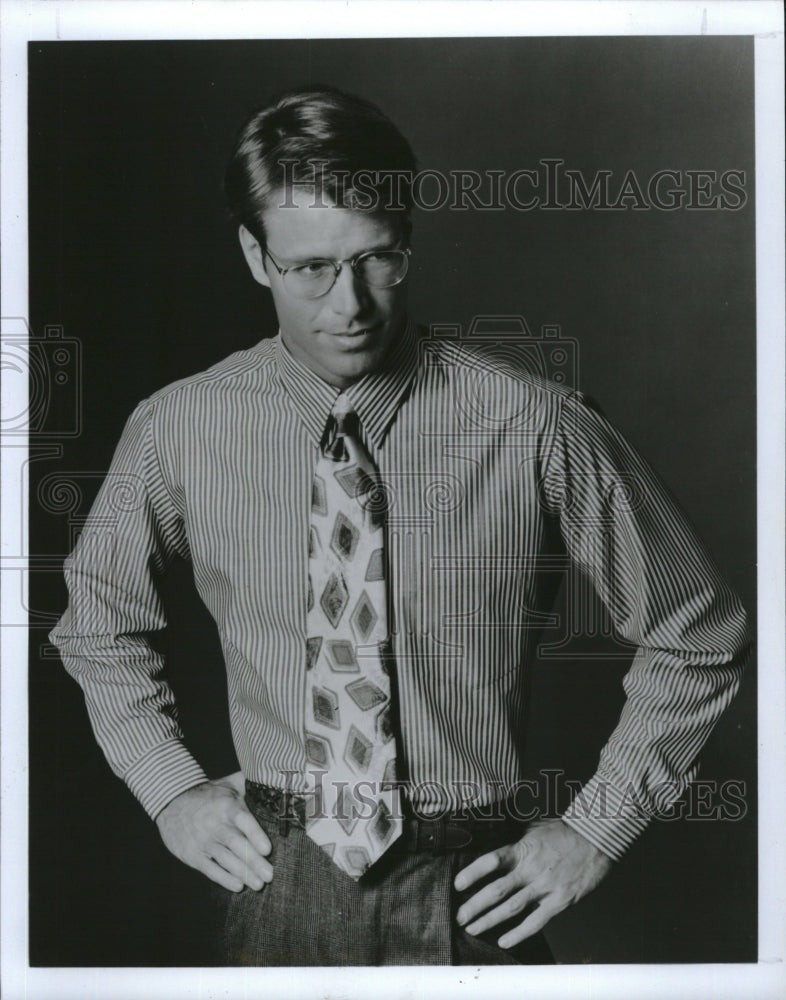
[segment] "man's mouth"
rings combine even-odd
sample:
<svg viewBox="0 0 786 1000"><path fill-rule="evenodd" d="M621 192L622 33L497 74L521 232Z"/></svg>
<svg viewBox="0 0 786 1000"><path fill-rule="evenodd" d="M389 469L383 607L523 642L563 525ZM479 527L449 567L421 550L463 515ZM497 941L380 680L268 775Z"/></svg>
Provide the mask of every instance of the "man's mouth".
<svg viewBox="0 0 786 1000"><path fill-rule="evenodd" d="M359 345L379 332L379 325L351 331L341 331L330 335L341 343Z"/></svg>

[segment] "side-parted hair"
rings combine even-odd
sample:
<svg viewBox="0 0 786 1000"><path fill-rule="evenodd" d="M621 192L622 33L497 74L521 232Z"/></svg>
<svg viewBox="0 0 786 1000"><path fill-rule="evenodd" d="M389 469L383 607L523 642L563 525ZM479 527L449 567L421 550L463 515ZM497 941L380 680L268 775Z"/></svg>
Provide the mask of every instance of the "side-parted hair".
<svg viewBox="0 0 786 1000"><path fill-rule="evenodd" d="M404 240L408 240L411 232L412 182L418 167L409 142L384 113L368 101L327 86L311 86L288 91L274 102L255 111L241 128L225 173L225 189L230 213L236 222L245 226L264 246L263 211L277 204L290 205L293 187L313 192L318 202L376 214L396 214Z"/></svg>

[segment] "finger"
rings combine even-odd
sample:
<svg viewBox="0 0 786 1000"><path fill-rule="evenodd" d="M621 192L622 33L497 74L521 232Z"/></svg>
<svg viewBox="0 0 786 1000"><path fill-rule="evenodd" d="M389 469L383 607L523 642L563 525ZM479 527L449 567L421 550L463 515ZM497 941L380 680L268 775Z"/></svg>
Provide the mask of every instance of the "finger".
<svg viewBox="0 0 786 1000"><path fill-rule="evenodd" d="M267 835L251 812L245 806L238 812L234 819L235 826L245 835L260 855L267 856L273 848Z"/></svg>
<svg viewBox="0 0 786 1000"><path fill-rule="evenodd" d="M259 854L254 845L241 833L233 829L226 831L222 841L223 845L228 849L249 868L266 882L272 881L272 866L263 856Z"/></svg>
<svg viewBox="0 0 786 1000"><path fill-rule="evenodd" d="M514 917L525 909L534 898L533 888L529 886L508 897L502 904L485 914L465 928L468 934L477 935Z"/></svg>
<svg viewBox="0 0 786 1000"><path fill-rule="evenodd" d="M476 882L502 867L507 855L504 849L499 849L488 854L482 855L457 874L454 883L455 888L460 891L467 888Z"/></svg>
<svg viewBox="0 0 786 1000"><path fill-rule="evenodd" d="M203 874L217 884L232 892L240 892L244 887L243 881L232 875L210 858L204 857L199 864L194 866Z"/></svg>
<svg viewBox="0 0 786 1000"><path fill-rule="evenodd" d="M517 927L505 933L497 942L501 948L510 948L543 929L549 921L567 906L567 902L557 902L550 896L545 900Z"/></svg>
<svg viewBox="0 0 786 1000"><path fill-rule="evenodd" d="M212 858L229 873L239 879L244 884L257 891L263 888L265 881L240 857L224 845L216 844L212 851Z"/></svg>
<svg viewBox="0 0 786 1000"><path fill-rule="evenodd" d="M511 874L498 879L486 886L463 903L459 909L456 916L460 925L466 924L479 914L498 904L520 888L522 884L518 877Z"/></svg>

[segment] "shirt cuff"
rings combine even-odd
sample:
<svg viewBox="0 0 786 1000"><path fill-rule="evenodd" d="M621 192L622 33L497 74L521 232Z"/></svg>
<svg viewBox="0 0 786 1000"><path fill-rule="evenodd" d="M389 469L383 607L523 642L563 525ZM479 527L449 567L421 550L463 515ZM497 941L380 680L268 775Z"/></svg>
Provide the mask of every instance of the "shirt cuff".
<svg viewBox="0 0 786 1000"><path fill-rule="evenodd" d="M583 787L561 818L568 825L613 860L620 860L627 850L646 828L650 819L631 795L623 791L596 773Z"/></svg>
<svg viewBox="0 0 786 1000"><path fill-rule="evenodd" d="M153 748L127 771L124 777L125 782L150 816L155 819L162 809L178 795L191 788L208 780L203 770L179 740L171 740Z"/></svg>

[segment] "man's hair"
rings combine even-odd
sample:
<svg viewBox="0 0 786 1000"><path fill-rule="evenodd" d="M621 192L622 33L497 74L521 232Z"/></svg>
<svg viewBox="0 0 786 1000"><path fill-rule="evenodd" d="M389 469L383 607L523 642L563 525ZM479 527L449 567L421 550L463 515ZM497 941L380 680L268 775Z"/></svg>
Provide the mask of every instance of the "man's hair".
<svg viewBox="0 0 786 1000"><path fill-rule="evenodd" d="M289 90L274 102L255 111L242 126L226 171L225 188L229 209L236 222L243 225L264 244L263 211L277 203L292 205L292 187L313 191L318 202L378 214L396 214L404 240L408 240L411 231L412 181L418 167L410 144L394 124L374 104L331 87L321 86Z"/></svg>

